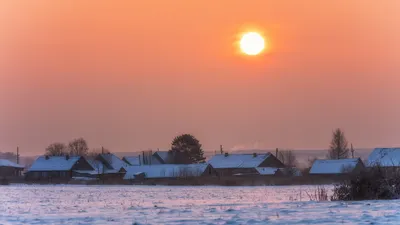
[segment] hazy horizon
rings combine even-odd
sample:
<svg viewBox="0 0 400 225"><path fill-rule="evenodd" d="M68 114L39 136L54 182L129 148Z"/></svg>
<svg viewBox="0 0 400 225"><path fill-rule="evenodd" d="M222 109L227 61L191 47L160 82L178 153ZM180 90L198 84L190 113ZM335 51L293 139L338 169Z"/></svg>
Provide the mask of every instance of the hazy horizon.
<svg viewBox="0 0 400 225"><path fill-rule="evenodd" d="M328 149L333 128L343 128L349 143L366 148L400 146L400 119L400 75L400 31L400 1L346 0L329 1L309 0L288 3L284 1L262 0L237 1L233 0L208 1L158 0L135 2L58 0L31 1L4 1L0 3L0 80L0 152L14 152L18 145L24 155L40 155L51 142L66 142L81 137L87 140L90 148L106 147L114 152L131 152L146 149L167 149L175 136L184 133L191 133L199 139L206 151L218 150L221 144L227 149L276 149ZM239 33L256 27L265 36L268 47L266 54L258 57L248 57L238 54L234 43Z"/></svg>

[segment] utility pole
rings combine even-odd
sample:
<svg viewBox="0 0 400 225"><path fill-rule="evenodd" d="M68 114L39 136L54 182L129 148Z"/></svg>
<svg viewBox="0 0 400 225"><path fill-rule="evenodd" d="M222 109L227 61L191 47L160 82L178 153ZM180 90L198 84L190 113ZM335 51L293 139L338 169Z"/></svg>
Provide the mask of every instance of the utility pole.
<svg viewBox="0 0 400 225"><path fill-rule="evenodd" d="M276 148L276 158L278 158L278 148Z"/></svg>
<svg viewBox="0 0 400 225"><path fill-rule="evenodd" d="M224 146L220 145L220 150L221 156L223 153L223 147Z"/></svg>
<svg viewBox="0 0 400 225"><path fill-rule="evenodd" d="M355 151L352 144L351 143L351 148L352 158L354 158L354 151Z"/></svg>
<svg viewBox="0 0 400 225"><path fill-rule="evenodd" d="M19 156L20 158L19 151L19 147L17 147L16 161L18 165L19 163Z"/></svg>

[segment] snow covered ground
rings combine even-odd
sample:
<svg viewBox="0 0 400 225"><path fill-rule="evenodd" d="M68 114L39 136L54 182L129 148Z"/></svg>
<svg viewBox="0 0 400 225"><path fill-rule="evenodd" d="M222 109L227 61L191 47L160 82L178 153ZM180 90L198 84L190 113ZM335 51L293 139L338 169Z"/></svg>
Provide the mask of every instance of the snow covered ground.
<svg viewBox="0 0 400 225"><path fill-rule="evenodd" d="M314 202L309 200L307 193L312 193L316 187L310 186L243 187L182 187L160 186L89 186L49 185L43 186L12 185L8 186L0 186L0 224L400 224L400 200L388 201L330 202ZM325 188L332 189L331 185Z"/></svg>

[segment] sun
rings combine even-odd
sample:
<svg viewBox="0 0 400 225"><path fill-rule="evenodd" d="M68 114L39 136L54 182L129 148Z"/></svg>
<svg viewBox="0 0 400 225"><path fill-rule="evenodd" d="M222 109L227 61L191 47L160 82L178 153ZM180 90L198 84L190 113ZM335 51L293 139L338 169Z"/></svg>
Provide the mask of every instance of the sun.
<svg viewBox="0 0 400 225"><path fill-rule="evenodd" d="M243 35L240 40L240 48L242 52L248 55L252 55L252 56L260 54L264 49L265 47L265 43L264 39L259 33L255 32L248 32Z"/></svg>

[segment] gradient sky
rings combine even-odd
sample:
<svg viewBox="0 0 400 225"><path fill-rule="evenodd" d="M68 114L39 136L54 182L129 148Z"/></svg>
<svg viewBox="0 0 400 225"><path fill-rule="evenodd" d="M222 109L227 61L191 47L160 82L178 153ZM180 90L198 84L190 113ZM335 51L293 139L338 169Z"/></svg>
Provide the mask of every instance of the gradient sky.
<svg viewBox="0 0 400 225"><path fill-rule="evenodd" d="M218 150L220 143L228 149L253 148L271 148L314 149L327 148L334 128L343 128L349 140L357 147L400 146L400 16L400 0L338 0L332 1L310 0L297 1L281 0L176 0L122 1L42 0L32 1L4 0L0 5L0 151L12 151L19 145L23 154L40 154L47 145L55 141L66 142L77 137L84 137L92 148L104 146L114 151L135 151L151 148L168 148L173 136L182 133L193 133L208 151ZM264 32L270 46L268 53L256 58L239 55L235 44L238 34L251 28Z"/></svg>

